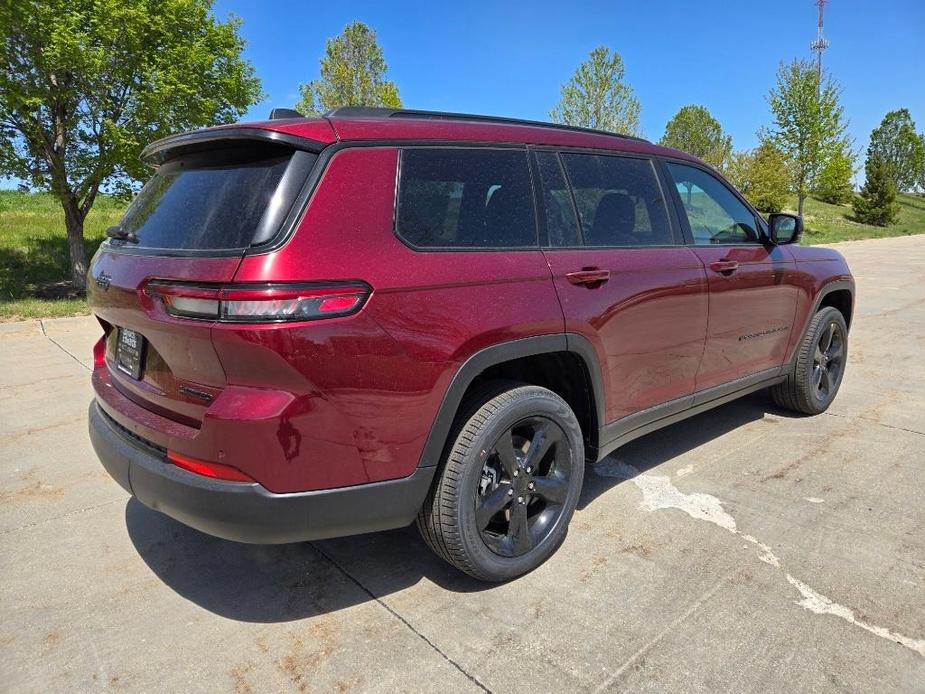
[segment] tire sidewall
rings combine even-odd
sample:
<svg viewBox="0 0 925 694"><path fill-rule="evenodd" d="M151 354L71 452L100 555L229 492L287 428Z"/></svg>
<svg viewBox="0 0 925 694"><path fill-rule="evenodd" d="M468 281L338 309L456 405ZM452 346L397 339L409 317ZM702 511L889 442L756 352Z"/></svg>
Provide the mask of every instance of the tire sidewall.
<svg viewBox="0 0 925 694"><path fill-rule="evenodd" d="M819 312L819 319L812 333L811 339L806 345L803 365L805 389L804 398L816 412L822 413L831 405L839 390L846 371L848 354L848 331L843 315L836 308L828 307ZM823 333L833 321L838 325L843 343L843 358L837 384L830 391L827 397L819 397L813 382L814 355L816 346Z"/></svg>
<svg viewBox="0 0 925 694"><path fill-rule="evenodd" d="M580 427L574 414L565 401L550 391L537 387L525 387L523 396L502 405L480 427L468 450L455 516L460 530L460 538L466 552L477 566L495 580L505 580L516 577L534 569L548 559L564 541L568 525L581 493L584 469L584 446ZM483 465L481 453L491 447L502 433L523 419L534 416L545 417L560 426L568 441L572 459L568 494L562 510L552 529L540 543L526 554L518 557L503 557L493 552L482 539L475 520L475 497Z"/></svg>

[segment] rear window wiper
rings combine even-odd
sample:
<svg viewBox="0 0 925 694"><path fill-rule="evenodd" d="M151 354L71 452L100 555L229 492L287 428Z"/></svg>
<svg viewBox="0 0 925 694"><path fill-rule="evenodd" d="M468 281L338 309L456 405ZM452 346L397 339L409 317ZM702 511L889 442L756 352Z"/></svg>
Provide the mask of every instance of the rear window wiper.
<svg viewBox="0 0 925 694"><path fill-rule="evenodd" d="M115 225L108 228L106 232L107 237L132 243L139 243L140 240L134 232L126 231L119 225Z"/></svg>

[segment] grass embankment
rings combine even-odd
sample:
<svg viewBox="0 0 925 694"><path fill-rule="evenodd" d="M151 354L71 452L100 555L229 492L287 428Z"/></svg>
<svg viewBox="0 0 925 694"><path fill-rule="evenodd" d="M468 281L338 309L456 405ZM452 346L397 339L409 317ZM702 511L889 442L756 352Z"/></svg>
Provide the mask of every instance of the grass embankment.
<svg viewBox="0 0 925 694"><path fill-rule="evenodd" d="M908 194L900 194L897 199L900 206L900 213L896 224L885 227L872 226L853 221L853 213L850 205L831 205L808 197L804 204L804 218L805 234L803 240L803 244L824 244L862 239L891 237L925 233L925 196ZM792 195L785 211L795 212L797 208L797 199Z"/></svg>
<svg viewBox="0 0 925 694"><path fill-rule="evenodd" d="M85 299L78 297L60 298L68 294L66 282L70 277L68 247L66 237L63 211L59 202L49 193L23 193L16 191L2 190L0 194L0 320L67 316L88 313ZM85 231L88 257L92 256L100 242L105 238L105 230L119 221L126 204L124 200L100 195L86 220Z"/></svg>
<svg viewBox="0 0 925 694"><path fill-rule="evenodd" d="M60 298L63 283L69 278L68 251L64 228L63 212L58 202L48 193L22 193L15 191L0 191L0 320L69 316L87 313L86 301L81 298ZM806 200L804 213L806 232L803 243L814 244L925 233L925 196L899 195L901 210L898 223L885 228L866 225L851 221L851 205L834 206L811 199ZM101 195L86 220L86 240L89 257L105 237L105 230L118 221L126 204L124 200ZM796 210L796 198L791 198L787 210Z"/></svg>

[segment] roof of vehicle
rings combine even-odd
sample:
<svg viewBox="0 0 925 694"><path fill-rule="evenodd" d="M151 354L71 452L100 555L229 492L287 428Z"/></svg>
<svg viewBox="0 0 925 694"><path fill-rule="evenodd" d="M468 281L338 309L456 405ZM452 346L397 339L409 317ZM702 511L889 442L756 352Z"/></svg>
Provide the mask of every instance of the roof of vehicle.
<svg viewBox="0 0 925 694"><path fill-rule="evenodd" d="M169 137L147 147L142 158L156 161L155 153L173 149L182 141L212 135L221 137L217 131L233 129L240 134L244 127L273 131L284 136L303 138L325 145L341 141L473 142L507 144L513 143L567 147L605 149L643 154L668 156L695 161L700 161L686 153L654 144L641 138L585 128L542 122L469 114L358 107L345 107L327 113L319 118L298 117L295 111L278 110L283 116L264 121L230 124Z"/></svg>

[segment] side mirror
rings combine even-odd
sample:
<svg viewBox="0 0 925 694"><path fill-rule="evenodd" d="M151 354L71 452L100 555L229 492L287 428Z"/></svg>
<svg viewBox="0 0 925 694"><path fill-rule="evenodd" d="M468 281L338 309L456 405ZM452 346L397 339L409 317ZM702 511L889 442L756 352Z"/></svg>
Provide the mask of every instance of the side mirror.
<svg viewBox="0 0 925 694"><path fill-rule="evenodd" d="M795 215L779 213L769 215L769 230L771 242L776 245L793 244L798 242L803 234L804 228L802 217Z"/></svg>

